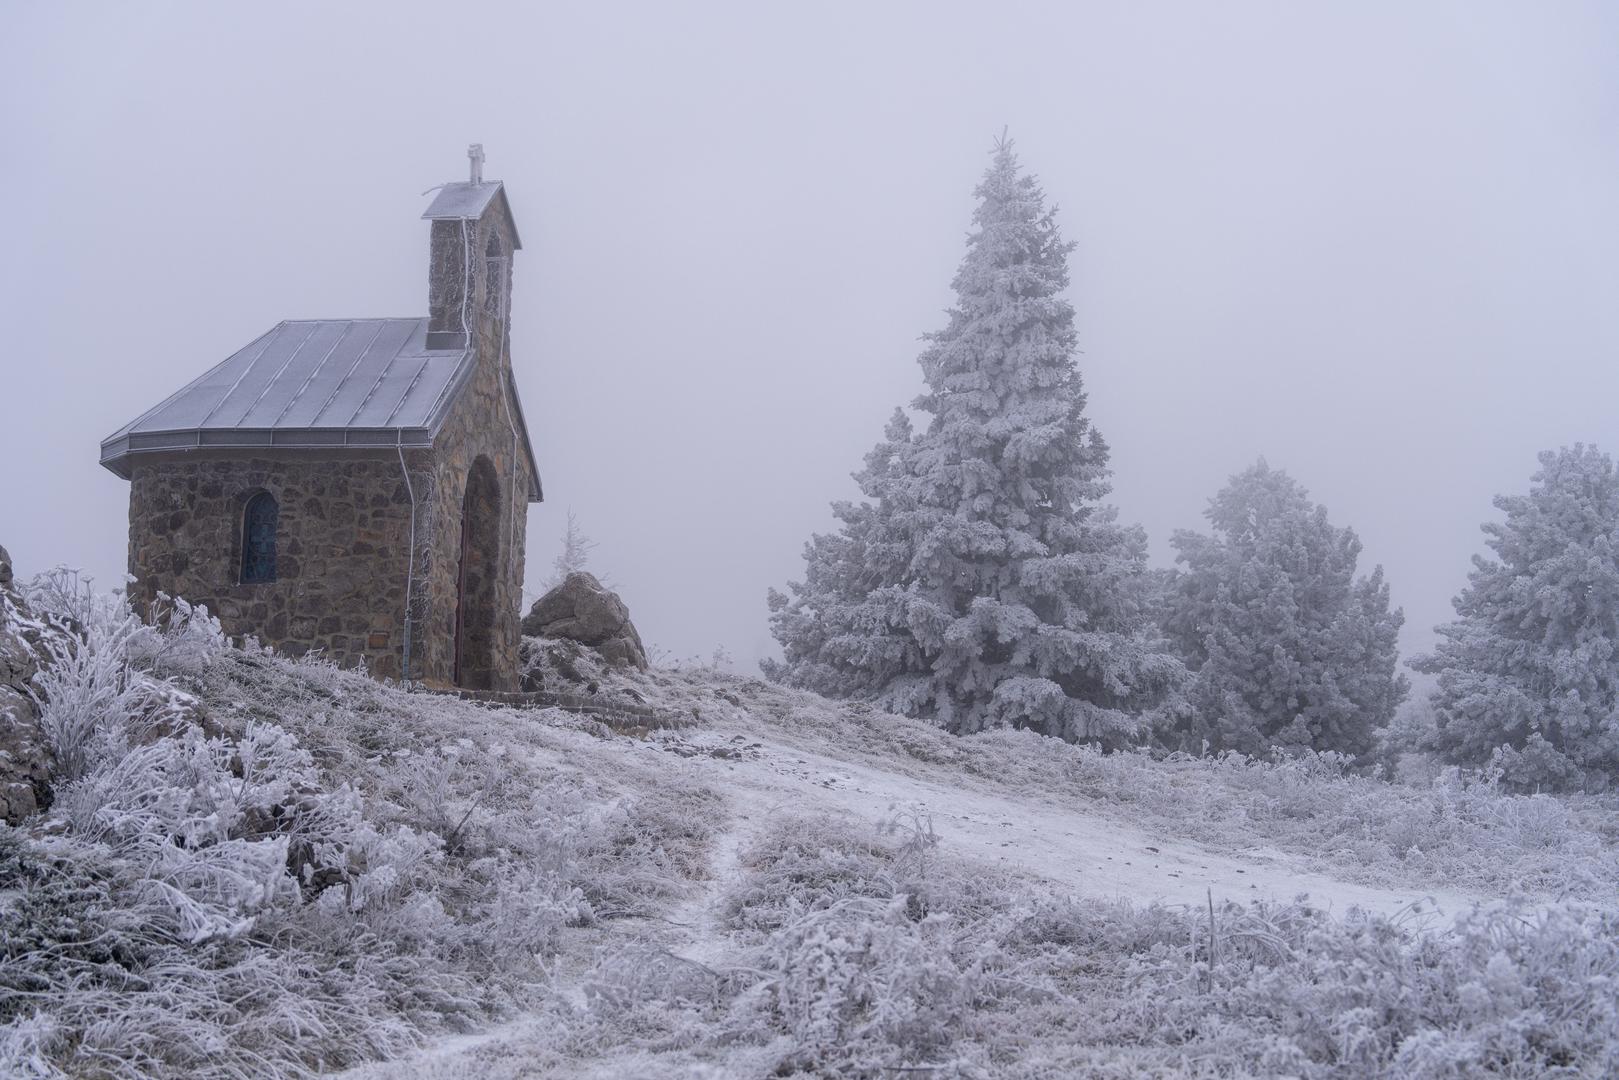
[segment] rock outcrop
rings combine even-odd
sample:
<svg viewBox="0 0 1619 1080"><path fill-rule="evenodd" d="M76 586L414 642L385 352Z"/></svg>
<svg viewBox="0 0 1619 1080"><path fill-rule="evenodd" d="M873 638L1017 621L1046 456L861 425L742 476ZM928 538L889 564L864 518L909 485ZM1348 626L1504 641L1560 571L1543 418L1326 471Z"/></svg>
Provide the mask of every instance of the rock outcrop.
<svg viewBox="0 0 1619 1080"><path fill-rule="evenodd" d="M49 745L38 724L38 715L28 687L42 660L38 644L37 625L25 601L13 585L13 571L9 554L0 546L0 820L14 825L50 804L49 778L51 761Z"/></svg>
<svg viewBox="0 0 1619 1080"><path fill-rule="evenodd" d="M536 601L522 622L523 634L534 637L567 639L592 648L606 661L644 669L648 666L645 650L624 602L590 573L577 571Z"/></svg>

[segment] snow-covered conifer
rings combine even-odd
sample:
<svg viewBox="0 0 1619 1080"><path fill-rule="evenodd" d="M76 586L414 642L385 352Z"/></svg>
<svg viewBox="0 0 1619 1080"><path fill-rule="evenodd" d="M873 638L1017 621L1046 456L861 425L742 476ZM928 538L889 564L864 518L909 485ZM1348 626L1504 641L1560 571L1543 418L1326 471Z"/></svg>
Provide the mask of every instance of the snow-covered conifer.
<svg viewBox="0 0 1619 1080"><path fill-rule="evenodd" d="M967 254L954 279L956 301L945 329L930 335L920 361L928 389L913 404L932 419L916 434L899 414L857 478L870 502L837 505L840 532L814 538L806 549L807 574L788 597L772 594L773 628L786 656L771 672L785 681L832 693L868 698L896 711L934 719L956 733L1016 724L1066 738L1118 742L1139 734L1177 694L1185 669L1163 651L1146 609L1145 535L1106 508L1108 447L1086 418L1071 303L1065 298L1070 250L1035 178L1021 172L1009 142L1002 141L981 184Z"/></svg>
<svg viewBox="0 0 1619 1080"><path fill-rule="evenodd" d="M1454 602L1460 619L1436 629L1442 638L1435 652L1412 662L1417 669L1437 675L1434 748L1450 763L1501 768L1504 781L1517 787L1604 788L1619 780L1619 477L1610 458L1594 448L1578 445L1539 455L1540 466L1527 495L1497 496L1495 506L1507 514L1504 522L1483 525L1494 559L1476 556L1468 585Z"/></svg>
<svg viewBox="0 0 1619 1080"><path fill-rule="evenodd" d="M1214 534L1178 531L1171 540L1185 569L1175 576L1163 607L1166 632L1195 675L1191 695L1193 708L1181 728L1186 742L1258 756L1274 748L1330 750L1365 759L1407 691L1406 679L1397 672L1397 638L1404 614L1389 608L1389 591L1378 566L1369 577L1354 577L1361 544L1352 529L1335 527L1298 482L1262 461L1234 478L1211 501L1206 513Z"/></svg>
<svg viewBox="0 0 1619 1080"><path fill-rule="evenodd" d="M900 623L873 618L881 593L905 579L911 548L896 522L897 510L906 505L905 461L914 436L910 419L897 408L885 429L885 439L866 455L865 467L853 476L870 502L839 501L831 506L842 527L838 532L814 535L806 545L804 582L790 584L795 600L772 588L769 592L772 630L785 652L783 662L764 661L766 675L832 697L858 697L921 664L920 654Z"/></svg>

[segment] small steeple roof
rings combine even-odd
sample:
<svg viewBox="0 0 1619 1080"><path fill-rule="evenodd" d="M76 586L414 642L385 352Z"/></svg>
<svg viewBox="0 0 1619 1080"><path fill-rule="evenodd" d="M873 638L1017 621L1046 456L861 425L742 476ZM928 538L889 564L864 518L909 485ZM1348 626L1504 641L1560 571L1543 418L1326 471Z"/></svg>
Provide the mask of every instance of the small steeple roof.
<svg viewBox="0 0 1619 1080"><path fill-rule="evenodd" d="M468 181L447 183L441 186L432 202L421 217L426 220L477 220L482 218L492 202L498 199L511 231L514 250L522 247L502 181Z"/></svg>

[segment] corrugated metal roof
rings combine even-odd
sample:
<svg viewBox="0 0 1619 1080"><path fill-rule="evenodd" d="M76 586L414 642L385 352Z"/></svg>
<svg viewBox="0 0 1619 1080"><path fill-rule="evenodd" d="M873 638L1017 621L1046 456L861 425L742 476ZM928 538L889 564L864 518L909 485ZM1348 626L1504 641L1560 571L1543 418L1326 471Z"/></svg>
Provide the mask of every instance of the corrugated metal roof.
<svg viewBox="0 0 1619 1080"><path fill-rule="evenodd" d="M425 220L476 220L482 217L492 200L499 198L513 236L513 249L521 249L521 243L502 181L486 181L482 182L453 182L442 185L434 199L422 216Z"/></svg>
<svg viewBox="0 0 1619 1080"><path fill-rule="evenodd" d="M131 454L214 447L323 449L430 446L460 388L470 375L476 358L468 349L428 349L426 342L427 319L384 319L284 321L102 442L101 464L127 479ZM538 476L529 453L535 498L539 497Z"/></svg>

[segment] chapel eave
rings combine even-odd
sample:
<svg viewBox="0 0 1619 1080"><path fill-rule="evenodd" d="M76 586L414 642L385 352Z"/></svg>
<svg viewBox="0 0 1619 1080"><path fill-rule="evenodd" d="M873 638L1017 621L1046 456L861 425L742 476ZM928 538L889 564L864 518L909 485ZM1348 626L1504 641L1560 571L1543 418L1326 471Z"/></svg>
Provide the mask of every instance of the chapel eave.
<svg viewBox="0 0 1619 1080"><path fill-rule="evenodd" d="M284 320L101 442L99 463L125 480L131 477L133 456L204 450L229 451L317 450L338 453L356 450L431 448L477 366L476 353L466 348L443 350L430 348L424 319ZM514 383L508 376L507 385L530 474L529 502L543 501L537 466Z"/></svg>

